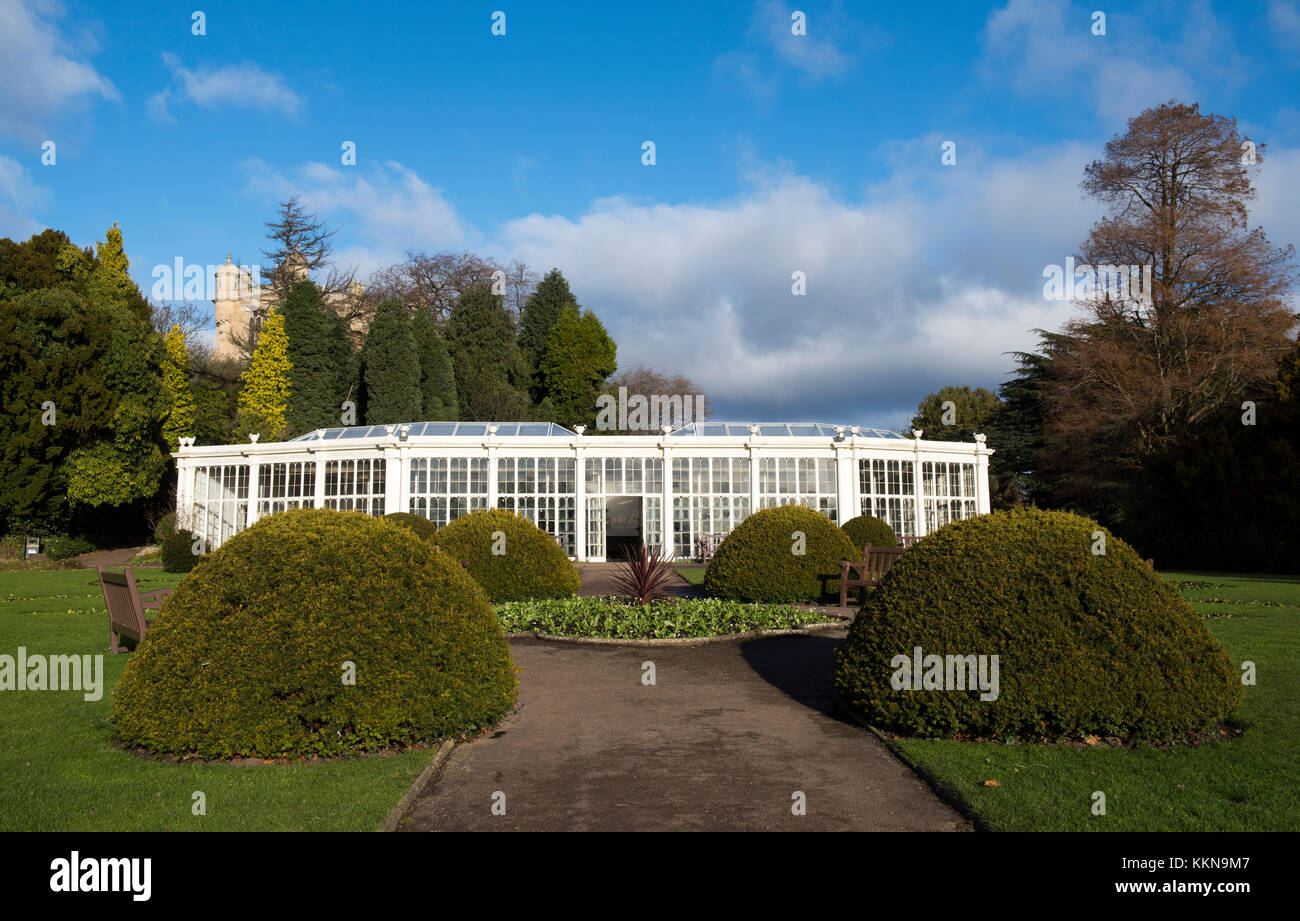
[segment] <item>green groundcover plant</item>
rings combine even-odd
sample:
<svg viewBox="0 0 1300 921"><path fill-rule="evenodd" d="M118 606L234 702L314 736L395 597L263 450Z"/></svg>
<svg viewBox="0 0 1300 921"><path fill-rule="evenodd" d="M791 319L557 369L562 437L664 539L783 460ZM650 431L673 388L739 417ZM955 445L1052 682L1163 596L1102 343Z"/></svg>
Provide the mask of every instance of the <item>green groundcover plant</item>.
<svg viewBox="0 0 1300 921"><path fill-rule="evenodd" d="M1164 743L1212 731L1242 700L1242 684L1227 654L1189 605L1129 546L1089 519L1066 513L1026 509L992 513L947 525L903 555L868 598L839 651L834 683L842 701L877 726L908 736L1036 739L1086 735ZM997 675L997 689L971 686Z"/></svg>
<svg viewBox="0 0 1300 921"><path fill-rule="evenodd" d="M437 739L493 722L512 707L517 686L508 646L483 592L456 562L402 526L356 513L302 509L265 517L206 556L166 602L124 670L113 699L113 715L123 744L153 751L210 758L328 756L384 749Z"/></svg>
<svg viewBox="0 0 1300 921"><path fill-rule="evenodd" d="M659 599L645 606L629 599L611 597L542 600L510 603L496 606L497 615L505 631L512 633L536 632L567 636L623 639L694 638L745 633L754 630L785 630L830 620L826 615L789 605L773 604L746 604L718 599Z"/></svg>

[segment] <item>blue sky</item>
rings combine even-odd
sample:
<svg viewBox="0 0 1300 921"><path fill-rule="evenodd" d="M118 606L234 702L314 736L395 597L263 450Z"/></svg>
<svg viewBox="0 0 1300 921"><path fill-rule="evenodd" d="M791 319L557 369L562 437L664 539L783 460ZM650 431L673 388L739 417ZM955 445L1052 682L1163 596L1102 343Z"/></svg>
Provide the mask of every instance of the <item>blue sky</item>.
<svg viewBox="0 0 1300 921"><path fill-rule="evenodd" d="M466 249L566 272L581 303L599 314L620 344L620 363L689 374L708 395L718 417L841 421L896 428L924 393L950 383L996 386L1011 368L1006 352L1033 344L1030 328L1059 326L1073 308L1042 297L1043 268L1072 256L1099 212L1077 190L1083 168L1131 115L1173 97L1239 119L1243 132L1268 144L1252 217L1276 243L1300 242L1300 81L1300 0L1106 4L1106 35L1091 34L1093 5L1017 0L1002 4L699 3L571 4L220 3L103 5L0 0L0 234L19 238L53 225L88 245L116 220L123 227L135 277L147 292L156 264L258 261L265 219L294 191L338 228L339 259L366 274L412 250ZM793 270L807 272L808 295L790 294ZM793 9L806 13L807 35L790 34ZM357 166L340 163L342 142L356 142ZM191 34L194 7L206 13L206 35ZM940 164L944 141L956 142L957 165ZM56 142L56 165L41 165L42 142ZM491 35L493 11L506 13L506 35ZM640 162L645 140L656 143L656 165Z"/></svg>

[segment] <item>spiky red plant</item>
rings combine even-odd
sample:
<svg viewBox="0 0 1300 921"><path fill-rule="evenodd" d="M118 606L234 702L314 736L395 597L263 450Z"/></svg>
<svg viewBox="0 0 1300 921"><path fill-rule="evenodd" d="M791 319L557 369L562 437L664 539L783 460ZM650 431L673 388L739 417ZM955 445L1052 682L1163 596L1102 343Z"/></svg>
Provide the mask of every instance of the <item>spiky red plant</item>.
<svg viewBox="0 0 1300 921"><path fill-rule="evenodd" d="M637 552L628 547L623 550L625 558L621 569L614 575L614 582L622 594L637 600L643 605L647 605L654 599L668 596L672 594L665 586L675 577L670 562L662 556L659 548L648 551L643 543Z"/></svg>

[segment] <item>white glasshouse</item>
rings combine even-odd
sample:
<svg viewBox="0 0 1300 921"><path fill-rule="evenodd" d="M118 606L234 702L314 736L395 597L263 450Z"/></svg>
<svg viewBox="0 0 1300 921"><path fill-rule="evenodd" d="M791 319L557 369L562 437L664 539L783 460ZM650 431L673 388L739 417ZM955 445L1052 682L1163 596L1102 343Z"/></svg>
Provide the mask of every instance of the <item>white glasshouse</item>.
<svg viewBox="0 0 1300 921"><path fill-rule="evenodd" d="M702 538L717 540L757 509L790 504L805 504L839 523L864 512L886 520L900 536L921 536L950 521L989 511L988 449L981 434L971 443L922 440L880 430L815 423L730 423L705 421L654 435L587 435L550 423L430 422L321 429L286 442L197 446L187 437L175 455L178 468L177 517L214 548L261 517L297 507L359 510L375 516L400 511L423 515L440 526L470 510L492 507L514 510L551 534L577 560L619 559L623 544L641 541L681 559L695 557Z"/></svg>

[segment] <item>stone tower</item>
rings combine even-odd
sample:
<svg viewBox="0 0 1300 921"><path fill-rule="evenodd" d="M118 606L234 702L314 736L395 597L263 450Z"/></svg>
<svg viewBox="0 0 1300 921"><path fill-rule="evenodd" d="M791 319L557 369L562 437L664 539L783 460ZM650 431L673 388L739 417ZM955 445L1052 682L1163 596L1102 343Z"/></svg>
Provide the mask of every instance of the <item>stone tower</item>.
<svg viewBox="0 0 1300 921"><path fill-rule="evenodd" d="M232 263L229 252L227 262L217 268L215 282L215 309L216 331L214 350L214 357L220 360L237 358L241 353L235 343L235 336L247 336L259 303L260 286L256 284L250 272Z"/></svg>
<svg viewBox="0 0 1300 921"><path fill-rule="evenodd" d="M276 307L276 285L262 285L249 270L233 264L229 252L227 262L216 269L214 302L215 306L216 334L213 355L220 360L242 358L245 353L237 342L247 342L250 347L255 346L262 323L267 313ZM352 335L359 340L369 323L358 315L357 308L364 296L366 286L353 280L346 293L330 291L324 298L328 307L348 319ZM306 258L296 250L287 256L276 272L277 277L283 280L285 289L294 282L309 279L309 266Z"/></svg>

